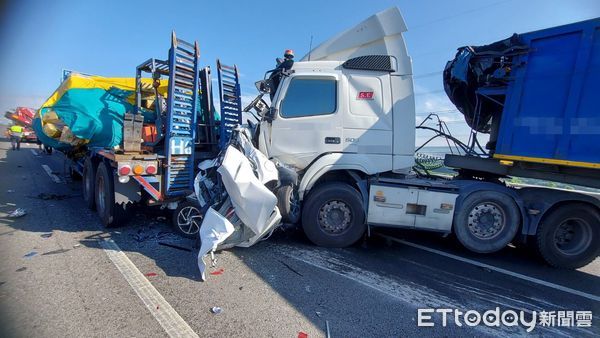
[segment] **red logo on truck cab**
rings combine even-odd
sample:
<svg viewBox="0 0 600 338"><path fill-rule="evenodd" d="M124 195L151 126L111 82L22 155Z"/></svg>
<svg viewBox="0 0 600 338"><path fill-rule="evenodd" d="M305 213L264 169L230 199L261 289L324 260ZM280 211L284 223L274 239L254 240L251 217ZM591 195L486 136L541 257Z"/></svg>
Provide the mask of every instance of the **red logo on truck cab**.
<svg viewBox="0 0 600 338"><path fill-rule="evenodd" d="M362 100L372 100L374 96L374 92L372 91L362 91L358 93L357 99Z"/></svg>

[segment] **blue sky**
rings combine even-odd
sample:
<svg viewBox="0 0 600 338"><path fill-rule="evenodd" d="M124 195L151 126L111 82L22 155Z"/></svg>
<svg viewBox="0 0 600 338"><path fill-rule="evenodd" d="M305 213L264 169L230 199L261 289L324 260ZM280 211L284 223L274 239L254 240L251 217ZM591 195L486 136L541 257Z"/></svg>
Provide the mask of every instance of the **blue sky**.
<svg viewBox="0 0 600 338"><path fill-rule="evenodd" d="M413 59L418 116L428 112L454 109L442 90L441 70L459 46L485 44L505 38L516 32L525 32L588 19L600 16L600 0L473 0L329 1L150 1L74 1L9 0L1 14L0 33L0 112L19 105L38 107L59 84L62 68L106 76L134 76L135 66L149 57L166 58L171 30L175 30L180 38L199 41L203 65L214 65L217 57L227 64L236 63L242 74L242 91L245 96L254 96L253 81L262 78L264 71L273 67L275 58L288 48L294 49L299 57L308 51L311 34L316 45L335 34L352 26L374 13L396 5L401 10L408 27L406 38L409 52ZM464 136L468 132L458 112L448 112L442 115L459 135Z"/></svg>

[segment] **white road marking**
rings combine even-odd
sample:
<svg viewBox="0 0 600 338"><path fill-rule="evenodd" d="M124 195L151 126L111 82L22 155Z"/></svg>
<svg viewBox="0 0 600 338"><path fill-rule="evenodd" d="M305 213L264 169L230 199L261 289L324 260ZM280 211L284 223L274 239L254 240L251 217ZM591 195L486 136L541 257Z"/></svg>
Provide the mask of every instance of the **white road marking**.
<svg viewBox="0 0 600 338"><path fill-rule="evenodd" d="M484 268L533 283L541 285L561 291L589 299L595 301L600 301L600 296L584 292L532 277L480 262L452 254L439 250L431 248L418 244L399 239L385 235L380 234L378 235L384 238L399 243L430 252L469 264Z"/></svg>
<svg viewBox="0 0 600 338"><path fill-rule="evenodd" d="M107 255L146 306L151 313L170 337L199 337L177 312L171 306L164 298L123 252L113 240L110 239L100 240L100 243Z"/></svg>
<svg viewBox="0 0 600 338"><path fill-rule="evenodd" d="M43 164L42 167L45 171L55 183L61 183L61 179L52 172L51 168L47 165Z"/></svg>
<svg viewBox="0 0 600 338"><path fill-rule="evenodd" d="M35 149L30 149L31 153L35 156L39 156L39 153L34 150Z"/></svg>

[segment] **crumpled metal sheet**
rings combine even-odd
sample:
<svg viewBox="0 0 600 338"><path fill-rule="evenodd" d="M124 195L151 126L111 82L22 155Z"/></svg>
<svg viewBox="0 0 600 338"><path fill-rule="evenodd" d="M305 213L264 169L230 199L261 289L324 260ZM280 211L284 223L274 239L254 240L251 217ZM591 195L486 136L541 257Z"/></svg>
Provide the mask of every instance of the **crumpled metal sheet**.
<svg viewBox="0 0 600 338"><path fill-rule="evenodd" d="M216 250L217 246L228 238L234 231L234 226L227 219L212 208L209 208L205 215L202 226L199 231L199 235L201 239L201 246L198 255L198 266L201 273L201 280L206 280L205 274L206 264L204 261L205 256L210 252Z"/></svg>
<svg viewBox="0 0 600 338"><path fill-rule="evenodd" d="M259 180L264 184L278 180L278 171L275 164L267 158L264 154L254 147L251 141L252 138L249 130L245 128L240 130L238 137L238 142L241 146L246 157L252 162L256 164L255 170Z"/></svg>
<svg viewBox="0 0 600 338"><path fill-rule="evenodd" d="M277 198L255 175L252 167L247 157L231 145L227 150L221 166L217 170L221 174L221 178L227 192L230 197L236 214L240 219L244 225L248 226L255 234L263 234L268 226L270 217L277 204ZM262 163L255 163L260 167ZM275 178L277 174L277 170L275 168Z"/></svg>
<svg viewBox="0 0 600 338"><path fill-rule="evenodd" d="M198 265L204 281L206 265L203 260L207 254L216 250L234 247L249 247L270 234L281 223L281 215L277 207L277 197L264 184L279 180L277 166L251 144L249 131L241 128L237 134L237 145L244 151L242 152L232 145L228 147L217 170L223 185L227 193L227 197L220 206L218 211L211 207L206 214L201 226L199 234L202 243L198 258ZM207 170L215 166L217 162L204 161L200 165L201 169L195 180L195 194L201 206L214 202L202 197L201 187L209 188L218 183L210 181L206 174Z"/></svg>

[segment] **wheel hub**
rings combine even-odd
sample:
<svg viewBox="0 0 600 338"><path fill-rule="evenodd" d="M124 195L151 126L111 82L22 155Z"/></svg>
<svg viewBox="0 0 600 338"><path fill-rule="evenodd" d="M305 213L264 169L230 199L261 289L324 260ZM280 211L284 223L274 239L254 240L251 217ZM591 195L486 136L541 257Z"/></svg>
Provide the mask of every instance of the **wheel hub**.
<svg viewBox="0 0 600 338"><path fill-rule="evenodd" d="M506 218L503 209L495 203L489 202L484 202L475 206L468 215L468 228L473 235L478 238L488 240L497 236L505 226Z"/></svg>
<svg viewBox="0 0 600 338"><path fill-rule="evenodd" d="M348 229L350 225L352 217L351 211L347 204L341 201L330 201L322 206L319 211L319 224L322 229L329 233L338 234Z"/></svg>
<svg viewBox="0 0 600 338"><path fill-rule="evenodd" d="M177 224L181 231L187 234L196 234L199 230L202 218L200 211L196 208L192 206L188 206L181 209L178 215L177 220Z"/></svg>
<svg viewBox="0 0 600 338"><path fill-rule="evenodd" d="M554 236L554 242L557 249L565 255L576 255L581 253L586 250L590 243L591 239L591 228L589 224L583 220L574 218L565 220L557 227Z"/></svg>

